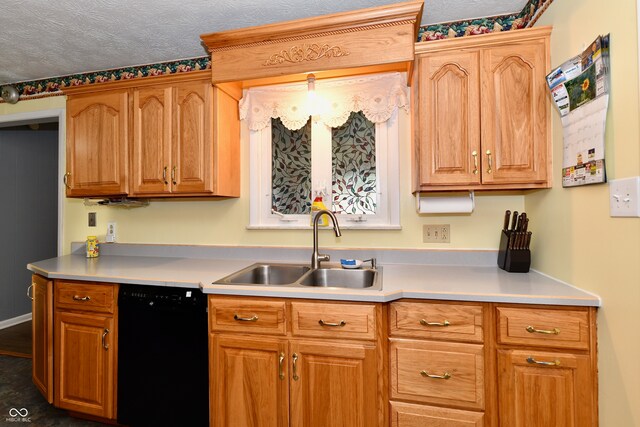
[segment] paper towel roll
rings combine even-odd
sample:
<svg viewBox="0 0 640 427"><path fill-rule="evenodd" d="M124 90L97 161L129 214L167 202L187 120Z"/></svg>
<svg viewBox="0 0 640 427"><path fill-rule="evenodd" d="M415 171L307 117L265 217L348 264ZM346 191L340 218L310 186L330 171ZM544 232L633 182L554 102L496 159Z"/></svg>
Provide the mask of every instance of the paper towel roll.
<svg viewBox="0 0 640 427"><path fill-rule="evenodd" d="M434 214L457 213L471 213L474 209L474 192L470 192L467 194L462 195L440 196L427 196L417 193L416 196L417 212L421 214Z"/></svg>

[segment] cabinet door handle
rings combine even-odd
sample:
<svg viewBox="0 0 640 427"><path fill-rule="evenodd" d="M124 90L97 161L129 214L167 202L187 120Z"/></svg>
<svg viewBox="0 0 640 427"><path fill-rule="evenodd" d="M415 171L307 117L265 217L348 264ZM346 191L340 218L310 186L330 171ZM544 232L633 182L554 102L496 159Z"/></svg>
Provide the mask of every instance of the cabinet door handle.
<svg viewBox="0 0 640 427"><path fill-rule="evenodd" d="M426 326L431 326L446 327L450 325L450 322L447 320L442 321L444 322L428 322L427 320L423 319L421 319L420 322L421 325Z"/></svg>
<svg viewBox="0 0 640 427"><path fill-rule="evenodd" d="M33 296L30 292L31 290L35 285L36 284L32 282L30 286L28 288L26 293L28 298L33 301L34 300Z"/></svg>
<svg viewBox="0 0 640 427"><path fill-rule="evenodd" d="M102 345L105 350L108 350L109 346L107 342L106 344L106 338L107 334L111 331L109 329L105 328L102 337Z"/></svg>
<svg viewBox="0 0 640 427"><path fill-rule="evenodd" d="M259 319L257 315L253 315L253 316L248 318L246 317L241 317L237 315L239 314L234 314L234 320L238 321L251 322L255 322Z"/></svg>
<svg viewBox="0 0 640 427"><path fill-rule="evenodd" d="M488 166L487 173L490 174L492 173L492 155L491 150L486 150L486 154L488 157Z"/></svg>
<svg viewBox="0 0 640 427"><path fill-rule="evenodd" d="M542 361L536 360L533 356L529 356L526 360L528 364L535 364L545 366L560 366L561 362L557 359L553 361L549 362L550 361Z"/></svg>
<svg viewBox="0 0 640 427"><path fill-rule="evenodd" d="M168 167L166 166L164 166L163 171L163 180L165 185L169 184L169 182L167 180L167 171Z"/></svg>
<svg viewBox="0 0 640 427"><path fill-rule="evenodd" d="M285 375L283 369L284 361L285 359L285 355L282 351L279 355L279 377L282 381L283 380L285 379Z"/></svg>
<svg viewBox="0 0 640 427"><path fill-rule="evenodd" d="M451 374L449 372L445 372L441 375L431 374L424 370L423 370L419 372L423 377L427 378L438 379L442 379L447 380L451 378Z"/></svg>
<svg viewBox="0 0 640 427"><path fill-rule="evenodd" d="M338 323L334 323L326 322L322 319L321 318L318 322L321 326L338 327L343 327L347 324L346 323L344 320L340 320L340 322Z"/></svg>
<svg viewBox="0 0 640 427"><path fill-rule="evenodd" d="M292 357L293 361L293 379L296 381L300 380L297 372L297 365L298 357L297 353L294 353Z"/></svg>
<svg viewBox="0 0 640 427"><path fill-rule="evenodd" d="M69 184L68 183L68 178L71 174L68 172L66 172L63 177L63 182L66 188L69 189L71 188Z"/></svg>
<svg viewBox="0 0 640 427"><path fill-rule="evenodd" d="M77 295L74 295L73 298L73 300L78 301L89 301L91 300L90 296L87 296L81 297Z"/></svg>
<svg viewBox="0 0 640 427"><path fill-rule="evenodd" d="M472 172L474 175L478 174L478 154L476 150L473 150L471 154L473 157L474 164L474 168Z"/></svg>
<svg viewBox="0 0 640 427"><path fill-rule="evenodd" d="M537 329L530 325L526 327L526 331L530 333L536 333L552 335L559 335L560 331L560 329L559 328L555 328L551 330L545 330Z"/></svg>
<svg viewBox="0 0 640 427"><path fill-rule="evenodd" d="M176 180L176 176L177 166L173 166L171 173L171 176L172 184L175 185L177 184Z"/></svg>

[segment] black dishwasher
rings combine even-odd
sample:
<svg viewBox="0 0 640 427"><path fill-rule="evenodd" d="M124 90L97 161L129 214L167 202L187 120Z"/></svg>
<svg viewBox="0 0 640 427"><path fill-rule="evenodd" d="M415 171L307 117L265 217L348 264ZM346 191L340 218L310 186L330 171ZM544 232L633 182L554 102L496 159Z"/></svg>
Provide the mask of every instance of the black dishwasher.
<svg viewBox="0 0 640 427"><path fill-rule="evenodd" d="M134 427L143 426L185 426L196 427L209 425L207 308L206 297L199 289L192 289L156 286L129 285L123 284L120 288L118 300L118 382L117 419L120 424Z"/></svg>

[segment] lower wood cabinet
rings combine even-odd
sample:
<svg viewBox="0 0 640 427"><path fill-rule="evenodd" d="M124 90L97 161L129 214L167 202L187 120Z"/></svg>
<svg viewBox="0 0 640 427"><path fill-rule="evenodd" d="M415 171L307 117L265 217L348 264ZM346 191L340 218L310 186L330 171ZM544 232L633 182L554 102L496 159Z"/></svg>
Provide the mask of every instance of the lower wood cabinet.
<svg viewBox="0 0 640 427"><path fill-rule="evenodd" d="M218 427L272 426L321 427L364 427L385 425L386 399L383 358L383 343L381 337L381 304L349 304L318 302L293 302L275 299L230 298L210 296L209 305L210 321L211 425ZM352 339L353 335L371 337L367 340Z"/></svg>
<svg viewBox="0 0 640 427"><path fill-rule="evenodd" d="M54 406L72 411L107 419L116 419L116 414L117 315L116 305L118 285L98 283L56 280L54 288L54 378Z"/></svg>
<svg viewBox="0 0 640 427"><path fill-rule="evenodd" d="M31 288L32 302L32 378L33 382L41 393L49 403L53 403L53 281L47 279L38 275L33 275Z"/></svg>
<svg viewBox="0 0 640 427"><path fill-rule="evenodd" d="M500 305L496 309L497 337L497 357L499 425L512 427L577 427L598 425L597 396L596 308Z"/></svg>
<svg viewBox="0 0 640 427"><path fill-rule="evenodd" d="M440 427L484 427L484 414L476 412L467 411L454 409L397 402L391 402L391 427L423 427L427 426Z"/></svg>
<svg viewBox="0 0 640 427"><path fill-rule="evenodd" d="M60 408L110 419L114 418L115 413L114 372L116 341L114 335L114 317L101 314L89 314L58 311L56 315L55 350L56 365L55 370L55 405Z"/></svg>

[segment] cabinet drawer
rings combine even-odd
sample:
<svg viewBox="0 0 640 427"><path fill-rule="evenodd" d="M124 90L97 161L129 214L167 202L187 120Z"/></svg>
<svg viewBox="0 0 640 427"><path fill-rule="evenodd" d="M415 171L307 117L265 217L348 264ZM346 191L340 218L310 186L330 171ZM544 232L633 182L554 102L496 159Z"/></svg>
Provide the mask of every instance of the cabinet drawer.
<svg viewBox="0 0 640 427"><path fill-rule="evenodd" d="M443 408L420 405L398 402L391 402L391 427L421 427L428 426L451 427L480 427L484 426L484 414L482 413L447 408Z"/></svg>
<svg viewBox="0 0 640 427"><path fill-rule="evenodd" d="M399 337L456 340L475 342L483 342L483 306L479 305L449 304L418 302L395 302L390 305L389 317L390 321L390 335Z"/></svg>
<svg viewBox="0 0 640 427"><path fill-rule="evenodd" d="M498 333L498 343L503 344L508 344L577 349L585 350L589 349L589 336L590 336L588 311L572 310L559 310L528 308L497 307Z"/></svg>
<svg viewBox="0 0 640 427"><path fill-rule="evenodd" d="M291 302L292 334L295 336L357 339L374 340L376 336L376 306L372 304L348 304L326 303L305 303Z"/></svg>
<svg viewBox="0 0 640 427"><path fill-rule="evenodd" d="M223 332L228 331L246 333L255 333L279 335L286 335L286 327L285 302L277 300L273 301L243 298L233 299L229 299L209 296L209 310L210 332Z"/></svg>
<svg viewBox="0 0 640 427"><path fill-rule="evenodd" d="M55 309L66 309L96 312L113 313L115 305L116 285L110 284L101 284L88 282L84 283L69 282L63 281L55 281Z"/></svg>
<svg viewBox="0 0 640 427"><path fill-rule="evenodd" d="M441 405L447 405L469 409L484 409L484 367L483 346L475 344L450 343L431 341L422 341L390 339L390 348L391 398Z"/></svg>

